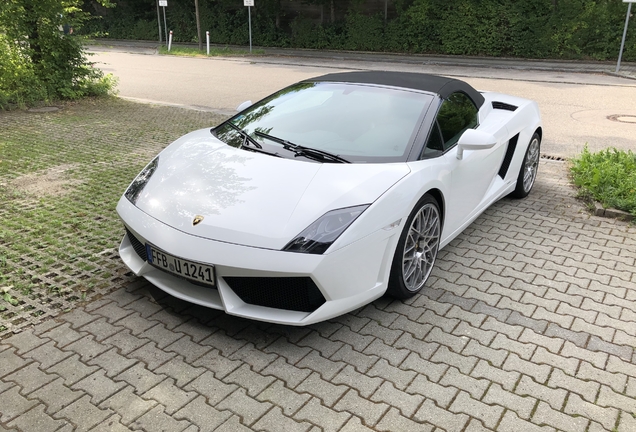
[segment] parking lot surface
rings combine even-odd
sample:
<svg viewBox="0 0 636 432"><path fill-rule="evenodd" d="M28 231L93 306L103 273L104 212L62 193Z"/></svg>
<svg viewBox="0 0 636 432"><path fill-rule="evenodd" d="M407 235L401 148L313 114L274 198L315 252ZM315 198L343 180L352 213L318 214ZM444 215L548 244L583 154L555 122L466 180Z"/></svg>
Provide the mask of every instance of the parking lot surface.
<svg viewBox="0 0 636 432"><path fill-rule="evenodd" d="M590 216L568 185L566 164L542 159L535 189L526 200L505 199L494 205L440 253L429 287L407 302L383 298L357 311L318 325L298 328L249 321L173 299L139 279L89 303L0 340L0 429L30 431L248 431L434 431L636 431L636 273L636 229L627 223Z"/></svg>
<svg viewBox="0 0 636 432"><path fill-rule="evenodd" d="M21 239L38 232L53 204L75 217L60 226L103 226L99 233L84 230L79 247L105 245L92 262L65 260L70 270L41 275L37 257L0 261L0 270L17 265L31 281L80 289L83 278L98 277L85 304L65 298L32 297L11 291L19 301L11 310L14 328L0 330L0 430L43 431L320 431L636 431L636 275L636 228L623 222L590 216L568 182L566 163L543 159L534 192L524 201L504 199L485 212L469 228L441 252L428 288L406 303L384 298L349 314L318 325L299 328L248 321L177 300L126 273L116 255L117 227L114 203L134 170L182 132L209 124L216 117L174 109L129 105L99 106L63 108L64 115L51 119L53 134L36 120L21 120L35 138L15 146L45 153L39 163L23 163L23 172L10 172L0 183L2 188L37 179L42 187L51 174L58 180L71 176L64 186L72 195L13 197L0 214L17 227L25 214L37 216L17 232ZM587 141L593 149L612 145L633 148L632 125L610 121L609 114L636 115L630 102L633 81L551 66L544 71L517 64L498 67L468 63L455 72L488 90L489 78L497 90L539 99L546 118L553 122L543 149L547 155L569 157ZM275 87L329 70L377 68L450 73L444 58L422 67L420 58L396 64L393 57L377 65L362 58L260 58L254 62L203 59L202 87L191 69L149 67L151 60L187 64L197 60L145 57L144 67L131 57L133 81L121 80L122 91L149 91L134 98L207 109L226 115L251 90L250 97L270 93L261 82ZM0 249L48 250L47 242L19 246L6 236L0 238ZM92 190L100 191L103 202L84 203L80 213L71 198ZM13 140L13 114L6 116L3 140ZM250 70L254 77L245 88L245 75L223 72L230 67ZM157 85L143 67L163 76L168 84ZM123 72L109 57L102 68ZM16 212L20 198L31 210ZM39 146L43 139L55 141L55 146ZM88 148L80 158L74 155L82 145ZM221 78L237 82L216 86ZM42 176L40 165L54 168ZM110 180L97 189L107 172ZM90 126L70 130L74 123ZM178 95L175 101L162 96Z"/></svg>

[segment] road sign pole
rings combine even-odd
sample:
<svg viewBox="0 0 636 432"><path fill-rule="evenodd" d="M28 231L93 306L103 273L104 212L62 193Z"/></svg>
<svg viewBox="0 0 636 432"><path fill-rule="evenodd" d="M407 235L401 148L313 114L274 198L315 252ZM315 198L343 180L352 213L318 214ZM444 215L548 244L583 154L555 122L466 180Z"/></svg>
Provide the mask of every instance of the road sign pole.
<svg viewBox="0 0 636 432"><path fill-rule="evenodd" d="M160 19L159 16L159 8L160 6L163 10L164 24L165 38L166 44L168 41L167 29L166 18L165 9L168 5L168 0L157 0L157 7L158 19ZM159 23L159 31L160 33L159 38L161 44L161 26Z"/></svg>
<svg viewBox="0 0 636 432"><path fill-rule="evenodd" d="M166 42L168 40L167 27L166 21L165 6L163 8L164 26L164 30L166 35L165 38Z"/></svg>
<svg viewBox="0 0 636 432"><path fill-rule="evenodd" d="M619 72L622 55L624 47L629 20L631 11L632 2L628 2L628 8L625 22L624 31L623 35L617 63L616 72L617 73Z"/></svg>
<svg viewBox="0 0 636 432"><path fill-rule="evenodd" d="M251 19L251 6L248 6L248 18L249 34L250 52L251 54L252 52L252 38Z"/></svg>
<svg viewBox="0 0 636 432"><path fill-rule="evenodd" d="M252 53L252 39L251 18L251 7L254 6L254 0L243 0L244 6L249 8L248 9L248 17L249 37L250 53Z"/></svg>

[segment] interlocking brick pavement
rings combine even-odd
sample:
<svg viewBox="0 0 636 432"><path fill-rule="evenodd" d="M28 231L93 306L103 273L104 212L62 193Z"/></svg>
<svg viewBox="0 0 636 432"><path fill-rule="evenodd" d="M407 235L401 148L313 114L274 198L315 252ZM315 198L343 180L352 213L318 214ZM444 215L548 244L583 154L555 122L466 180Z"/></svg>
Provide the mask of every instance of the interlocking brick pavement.
<svg viewBox="0 0 636 432"><path fill-rule="evenodd" d="M535 191L521 202L505 199L490 208L442 252L427 289L405 303L384 298L354 312L308 328L295 328L243 320L176 300L140 280L85 305L0 340L0 430L49 431L197 431L456 431L636 431L636 275L636 228L621 222L590 216L572 196L564 163L542 160Z"/></svg>

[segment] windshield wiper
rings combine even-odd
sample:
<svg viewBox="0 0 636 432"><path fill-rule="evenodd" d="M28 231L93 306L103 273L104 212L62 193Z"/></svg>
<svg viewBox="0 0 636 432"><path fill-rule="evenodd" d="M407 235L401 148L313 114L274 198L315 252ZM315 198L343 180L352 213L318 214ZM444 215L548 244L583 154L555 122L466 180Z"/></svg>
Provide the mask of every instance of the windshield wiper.
<svg viewBox="0 0 636 432"><path fill-rule="evenodd" d="M239 133L243 138L242 148L243 147L248 147L244 144L248 141L254 146L259 149L262 149L262 146L245 131L237 126L230 122L225 123L228 125Z"/></svg>
<svg viewBox="0 0 636 432"><path fill-rule="evenodd" d="M270 152L262 149L262 146L256 141L246 132L235 125L229 122L225 123L235 130L243 137L243 141L241 144L240 148L250 151L265 154L272 156L279 157L283 157L276 152ZM246 142L250 142L254 147L248 146L247 147Z"/></svg>
<svg viewBox="0 0 636 432"><path fill-rule="evenodd" d="M286 149L293 152L297 155L307 157L315 160L324 161L328 160L332 162L345 163L349 163L351 162L337 155L321 150L309 147L302 146L280 138L259 131L255 131L255 135L279 143Z"/></svg>

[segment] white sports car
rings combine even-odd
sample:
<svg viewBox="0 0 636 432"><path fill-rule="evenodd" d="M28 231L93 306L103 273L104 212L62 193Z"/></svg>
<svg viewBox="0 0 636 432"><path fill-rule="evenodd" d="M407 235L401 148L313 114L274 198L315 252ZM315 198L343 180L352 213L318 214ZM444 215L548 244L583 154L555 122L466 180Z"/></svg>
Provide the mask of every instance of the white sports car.
<svg viewBox="0 0 636 432"><path fill-rule="evenodd" d="M446 245L493 203L509 194L521 199L531 191L537 174L542 126L536 102L492 92L479 92L461 80L423 74L390 72L352 72L331 74L296 83L250 106L216 127L195 131L178 139L151 161L130 185L116 207L127 231L118 252L130 270L173 296L234 315L289 325L305 325L322 321L363 306L386 293L398 298L412 297L423 288L431 272L439 249Z"/></svg>

